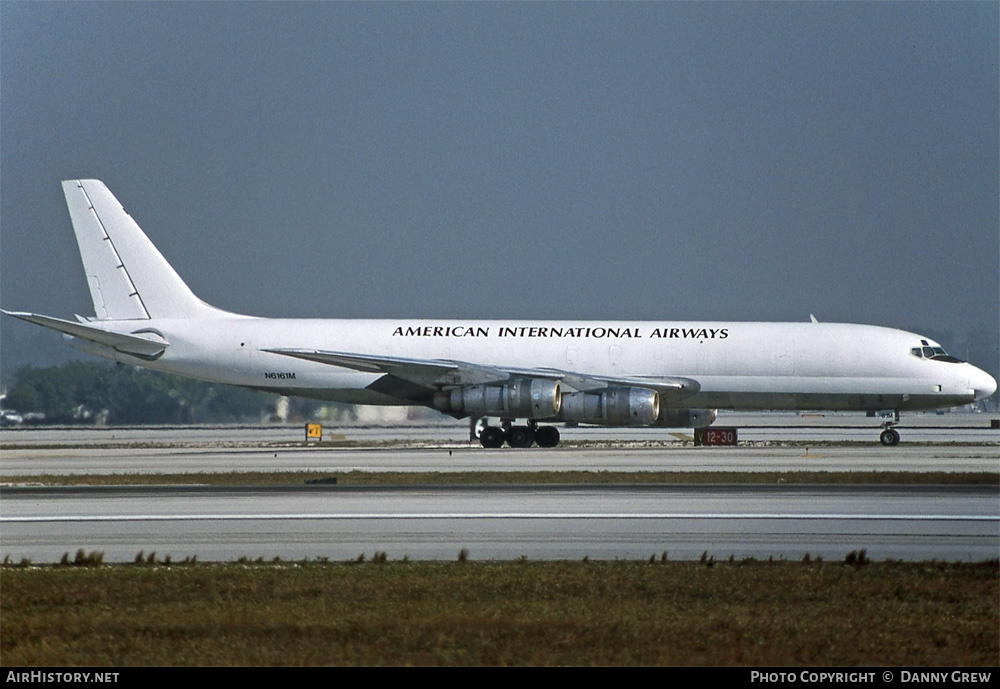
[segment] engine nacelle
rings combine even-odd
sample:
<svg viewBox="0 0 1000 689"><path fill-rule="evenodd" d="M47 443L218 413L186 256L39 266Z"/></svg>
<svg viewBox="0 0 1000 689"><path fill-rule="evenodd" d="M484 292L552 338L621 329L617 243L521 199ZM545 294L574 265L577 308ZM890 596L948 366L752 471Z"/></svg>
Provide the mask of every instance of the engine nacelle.
<svg viewBox="0 0 1000 689"><path fill-rule="evenodd" d="M717 419L717 409L671 409L663 408L655 424L657 426L673 428L703 428L712 424Z"/></svg>
<svg viewBox="0 0 1000 689"><path fill-rule="evenodd" d="M543 419L555 417L560 412L562 396L558 382L541 379L519 378L502 385L473 385L435 393L433 400L434 408L448 413L478 416L494 416L506 418Z"/></svg>
<svg viewBox="0 0 1000 689"><path fill-rule="evenodd" d="M562 408L559 414L559 420L600 425L615 425L619 426L636 425L652 425L660 414L659 397L656 391L643 388L612 388L599 392L563 393L562 398Z"/></svg>

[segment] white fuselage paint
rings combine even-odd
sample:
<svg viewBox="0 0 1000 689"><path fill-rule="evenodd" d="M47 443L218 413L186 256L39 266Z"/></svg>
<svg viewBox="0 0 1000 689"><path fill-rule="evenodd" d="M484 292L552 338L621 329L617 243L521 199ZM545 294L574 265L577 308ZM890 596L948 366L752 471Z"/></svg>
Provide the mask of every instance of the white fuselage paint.
<svg viewBox="0 0 1000 689"><path fill-rule="evenodd" d="M200 300L187 286L109 189L99 180L65 180L62 185L97 318L72 321L22 311L6 314L68 335L77 348L109 359L203 380L347 403L397 405L424 404L458 416L491 413L501 417L503 432L481 436L483 446L553 444L559 441L553 428L532 429L512 426L510 416L614 424L706 425L714 419L714 409L755 409L903 411L961 406L993 394L997 383L986 372L947 356L938 345L919 335L881 327L833 323L484 321L263 319L224 312ZM886 428L882 444L896 444L899 435Z"/></svg>
<svg viewBox="0 0 1000 689"><path fill-rule="evenodd" d="M204 380L340 402L367 404L408 404L404 400L365 389L384 374L368 373L262 351L289 348L368 353L377 356L466 362L500 368L535 367L621 378L646 376L689 377L701 384L698 393L664 405L673 408L875 410L920 410L964 405L993 393L997 385L991 376L970 364L918 358L910 350L921 345L922 335L876 326L828 323L569 321L499 321L263 319L220 312L204 318L104 321L104 328L118 332L155 331L171 344L156 361L144 361L101 345L74 339L74 344L85 351L119 361Z"/></svg>

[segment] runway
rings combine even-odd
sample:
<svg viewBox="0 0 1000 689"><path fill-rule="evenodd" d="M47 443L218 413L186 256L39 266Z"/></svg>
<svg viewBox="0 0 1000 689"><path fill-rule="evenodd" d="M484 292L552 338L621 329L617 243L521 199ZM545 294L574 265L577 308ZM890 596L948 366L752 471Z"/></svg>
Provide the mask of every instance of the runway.
<svg viewBox="0 0 1000 689"><path fill-rule="evenodd" d="M50 563L79 549L103 551L106 561L131 561L139 551L218 562L257 557L351 559L381 551L393 559L454 559L463 547L472 559L644 559L667 552L670 559L748 557L798 559L807 554L838 560L863 547L873 559L983 560L1000 554L1000 487L784 485L719 485L412 487L283 486L268 488L180 486L105 488L0 487L0 557ZM429 484L442 472L624 471L651 472L1000 472L1000 448L993 430L970 442L964 427L954 425L939 443L905 441L893 449L862 441L805 446L792 441L749 442L735 448L696 448L681 442L663 442L664 431L644 431L617 447L603 446L597 433L592 444L549 450L487 450L469 445L467 437L432 440L442 428L354 429L344 434L369 437L370 448L304 447L297 428L203 428L3 431L0 467L7 480L25 484L40 474L174 474L313 471L332 476L352 471L426 473ZM400 433L426 437L391 447L373 446ZM855 439L870 431L860 428L850 431ZM775 424L785 434L799 429Z"/></svg>
<svg viewBox="0 0 1000 689"><path fill-rule="evenodd" d="M300 440L255 447L251 441L237 442L239 431L217 429L209 434L203 430L188 436L174 430L148 447L137 441L107 442L95 435L90 442L6 442L11 433L6 433L0 466L3 476L27 478L44 474L65 475L96 474L159 474L254 471L259 472L319 471L333 474L351 471L396 472L664 471L673 472L777 472L794 471L851 472L893 471L1000 472L1000 446L996 443L903 443L889 449L873 443L803 445L745 444L738 447L694 447L679 442L649 446L634 442L605 447L582 447L485 450L466 441L442 443L436 446L361 447L349 448L307 446Z"/></svg>
<svg viewBox="0 0 1000 689"><path fill-rule="evenodd" d="M304 440L304 426L299 424L249 426L101 427L21 427L0 429L3 445L8 448L29 445L96 445L109 446L138 444L239 444L292 443ZM877 445L881 420L857 413L807 415L785 412L740 413L721 411L715 426L737 427L741 443L826 443L855 442ZM998 415L967 412L905 414L898 425L904 446L919 443L968 443L997 445L1000 441L1000 428L991 428ZM363 444L400 442L415 446L423 444L468 446L467 422L450 420L442 422L399 423L394 425L324 424L324 438L334 437ZM680 443L683 438L691 439L691 429L669 429L663 428L578 426L560 428L563 440L569 443Z"/></svg>
<svg viewBox="0 0 1000 689"><path fill-rule="evenodd" d="M982 418L972 433L963 415L953 415L950 425L936 426L937 442L914 442L906 432L900 446L887 448L877 444L877 433L868 427L803 429L799 417L755 417L770 422L766 432L773 440L742 440L738 447L695 447L663 429L566 428L567 447L486 450L468 441L468 429L452 425L410 426L391 428L344 428L336 435L355 447L305 446L303 429L286 427L232 427L3 430L0 473L9 478L43 475L309 471L337 473L352 471L389 472L672 471L676 472L891 471L1000 472L1000 430L991 429ZM835 431L847 440L806 443L800 439L805 432L821 435ZM942 423L936 415L923 420ZM741 439L753 434L741 430Z"/></svg>
<svg viewBox="0 0 1000 689"><path fill-rule="evenodd" d="M911 471L979 472L1000 470L1000 449L987 447L901 446L895 448L865 447L628 448L496 450L466 447L425 449L229 448L120 448L97 449L87 448L5 450L1 464L3 476L27 478L44 474L68 475L91 474L156 474L257 471L262 472L314 471L335 474L353 471L376 472L521 472L548 471L787 472L804 471L836 472Z"/></svg>
<svg viewBox="0 0 1000 689"><path fill-rule="evenodd" d="M183 473L254 471L386 472L503 471L833 471L1000 472L1000 429L992 428L990 415L970 413L905 415L900 446L887 448L878 445L878 421L859 414L814 416L780 413L722 414L717 424L739 427L740 446L733 448L692 447L688 429L572 427L561 430L566 446L550 450L536 448L487 450L469 442L467 425L460 423L405 424L391 427L325 426L324 437L353 447L304 446L304 426L84 428L24 428L0 430L0 473L9 478L46 474Z"/></svg>
<svg viewBox="0 0 1000 689"><path fill-rule="evenodd" d="M139 551L170 555L175 561L194 554L202 561L232 561L241 557L290 560L325 558L345 560L384 551L392 559L454 559L463 547L472 559L644 559L666 552L670 559L695 560L705 552L715 558L801 559L804 555L839 561L850 551L865 548L872 559L975 561L996 557L1000 543L1000 489L995 486L805 486L636 485L630 486L346 487L327 486L256 488L176 487L78 488L2 488L0 555L50 563L79 549L103 551L106 561L131 561Z"/></svg>

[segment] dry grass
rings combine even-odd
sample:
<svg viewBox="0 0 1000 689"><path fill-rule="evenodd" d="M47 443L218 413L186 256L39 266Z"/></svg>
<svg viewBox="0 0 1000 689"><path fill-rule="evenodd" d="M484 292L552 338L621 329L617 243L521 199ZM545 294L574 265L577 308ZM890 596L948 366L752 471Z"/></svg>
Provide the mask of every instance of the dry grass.
<svg viewBox="0 0 1000 689"><path fill-rule="evenodd" d="M89 665L678 665L995 666L1000 655L998 564L899 563L741 562L666 562L658 555L648 562L574 563L408 563L377 558L368 562L164 566L139 557L135 565L47 568L3 568L0 649L6 666Z"/></svg>

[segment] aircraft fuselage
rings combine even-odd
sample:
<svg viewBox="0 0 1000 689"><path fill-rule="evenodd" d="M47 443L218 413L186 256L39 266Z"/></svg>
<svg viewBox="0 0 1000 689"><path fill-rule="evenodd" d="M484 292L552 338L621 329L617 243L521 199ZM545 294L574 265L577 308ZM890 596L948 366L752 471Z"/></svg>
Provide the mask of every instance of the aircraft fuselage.
<svg viewBox="0 0 1000 689"><path fill-rule="evenodd" d="M554 426L538 426L538 421L701 428L715 420L716 409L845 410L894 412L960 406L987 397L996 390L996 381L983 371L947 355L940 346L920 335L877 326L829 323L573 321L324 320L255 318L219 310L197 298L104 184L97 180L66 180L63 187L96 315L72 321L34 313L14 312L10 315L66 334L79 349L105 358L203 380L345 403L429 406L456 417L500 417L501 428L485 426L479 438L484 447L556 446L560 435ZM888 421L880 441L893 446L900 438Z"/></svg>
<svg viewBox="0 0 1000 689"><path fill-rule="evenodd" d="M921 410L970 404L990 388L992 379L969 363L918 358L910 352L927 339L904 331L869 325L818 323L575 321L503 321L265 319L223 314L211 319L113 321L115 330L124 333L156 331L171 343L162 356L151 362L95 343L73 339L79 348L99 356L200 379L334 401L364 404L406 404L412 402L366 389L382 375L330 366L264 351L285 348L356 352L359 342L370 355L421 360L451 360L484 363L503 368L517 368L530 361L534 367L615 377L678 376L698 380L700 391L668 405L673 408L828 410Z"/></svg>

